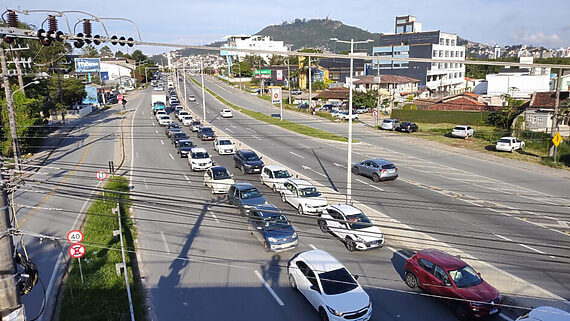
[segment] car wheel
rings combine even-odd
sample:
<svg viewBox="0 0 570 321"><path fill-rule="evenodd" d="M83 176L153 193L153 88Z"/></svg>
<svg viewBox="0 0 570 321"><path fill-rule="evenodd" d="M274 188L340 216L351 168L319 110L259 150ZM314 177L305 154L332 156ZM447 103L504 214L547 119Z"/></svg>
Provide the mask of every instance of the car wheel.
<svg viewBox="0 0 570 321"><path fill-rule="evenodd" d="M373 178L372 176L374 182L379 182L380 180L380 179L379 175L375 173L374 175L373 173Z"/></svg>
<svg viewBox="0 0 570 321"><path fill-rule="evenodd" d="M289 274L289 284L292 288L297 289L297 286L294 278L292 274Z"/></svg>
<svg viewBox="0 0 570 321"><path fill-rule="evenodd" d="M355 166L352 168L352 173L356 174L354 175L359 175L359 168Z"/></svg>
<svg viewBox="0 0 570 321"><path fill-rule="evenodd" d="M319 313L321 321L329 321L329 319L327 314L323 307L319 307Z"/></svg>
<svg viewBox="0 0 570 321"><path fill-rule="evenodd" d="M241 171L244 173L242 174L246 174L245 166L243 165L242 164Z"/></svg>
<svg viewBox="0 0 570 321"><path fill-rule="evenodd" d="M278 185L274 184L272 189L274 193L275 192L276 194L277 190L277 186Z"/></svg>
<svg viewBox="0 0 570 321"><path fill-rule="evenodd" d="M266 240L265 239L262 243L263 246L265 251L268 252L270 252L270 249L268 244Z"/></svg>
<svg viewBox="0 0 570 321"><path fill-rule="evenodd" d="M459 320L468 320L469 318L469 313L465 306L464 305L460 303L456 303L454 309L454 311L456 315Z"/></svg>
<svg viewBox="0 0 570 321"><path fill-rule="evenodd" d="M356 249L356 244L353 240L348 237L345 240L345 245L348 251L351 252L355 251Z"/></svg>
<svg viewBox="0 0 570 321"><path fill-rule="evenodd" d="M405 282L407 286L413 289L417 287L418 287L418 282L417 278L414 274L410 272L406 272L405 275Z"/></svg>
<svg viewBox="0 0 570 321"><path fill-rule="evenodd" d="M328 228L326 222L323 220L318 220L318 225L320 229L323 233L327 233L328 232Z"/></svg>
<svg viewBox="0 0 570 321"><path fill-rule="evenodd" d="M514 147L512 147L510 151L510 153L513 153L514 151Z"/></svg>
<svg viewBox="0 0 570 321"><path fill-rule="evenodd" d="M298 213L302 215L304 214L303 206L301 205L299 205L298 209Z"/></svg>
<svg viewBox="0 0 570 321"><path fill-rule="evenodd" d="M228 204L232 205L231 199L230 199L229 195L226 195Z"/></svg>
<svg viewBox="0 0 570 321"><path fill-rule="evenodd" d="M281 199L283 203L286 203L286 198L284 194L281 194Z"/></svg>

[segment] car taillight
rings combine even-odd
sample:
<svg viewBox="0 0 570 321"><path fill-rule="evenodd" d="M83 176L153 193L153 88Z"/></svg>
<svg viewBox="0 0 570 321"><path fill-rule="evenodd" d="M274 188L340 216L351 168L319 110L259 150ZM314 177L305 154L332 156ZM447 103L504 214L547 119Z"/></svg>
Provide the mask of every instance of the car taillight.
<svg viewBox="0 0 570 321"><path fill-rule="evenodd" d="M387 171L384 169L381 170L382 174L383 173Z"/></svg>

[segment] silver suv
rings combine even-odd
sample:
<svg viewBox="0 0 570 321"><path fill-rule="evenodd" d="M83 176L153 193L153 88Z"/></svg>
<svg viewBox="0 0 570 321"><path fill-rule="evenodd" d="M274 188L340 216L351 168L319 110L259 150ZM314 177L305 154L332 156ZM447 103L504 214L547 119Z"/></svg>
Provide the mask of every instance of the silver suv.
<svg viewBox="0 0 570 321"><path fill-rule="evenodd" d="M380 128L386 130L395 130L396 126L397 128L399 124L399 120L395 119L384 119L381 124Z"/></svg>

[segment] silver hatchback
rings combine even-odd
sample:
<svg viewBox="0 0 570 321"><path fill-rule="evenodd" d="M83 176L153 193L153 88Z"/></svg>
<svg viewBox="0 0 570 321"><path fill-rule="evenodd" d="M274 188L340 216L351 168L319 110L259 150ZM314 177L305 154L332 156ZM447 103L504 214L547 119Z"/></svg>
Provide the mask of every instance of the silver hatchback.
<svg viewBox="0 0 570 321"><path fill-rule="evenodd" d="M383 159L370 159L372 160L367 160L354 164L351 169L354 174L366 176L372 178L376 182L383 180L394 180L399 176L398 169L394 164L387 160Z"/></svg>
<svg viewBox="0 0 570 321"><path fill-rule="evenodd" d="M399 124L399 120L395 119L384 119L381 124L380 128L384 130L392 130L392 131L396 129L396 126L397 128Z"/></svg>

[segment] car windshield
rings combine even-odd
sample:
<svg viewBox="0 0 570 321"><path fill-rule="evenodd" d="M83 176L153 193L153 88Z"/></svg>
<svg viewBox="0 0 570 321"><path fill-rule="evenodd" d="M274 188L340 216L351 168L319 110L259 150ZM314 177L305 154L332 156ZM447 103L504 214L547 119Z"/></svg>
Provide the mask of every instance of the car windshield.
<svg viewBox="0 0 570 321"><path fill-rule="evenodd" d="M275 216L263 219L263 223L264 225L267 230L271 230L282 229L287 227L291 225L290 224L286 217L283 215L278 215L280 216Z"/></svg>
<svg viewBox="0 0 570 321"><path fill-rule="evenodd" d="M317 187L308 187L299 190L300 194L300 196L305 197L317 197L321 195L316 188Z"/></svg>
<svg viewBox="0 0 570 321"><path fill-rule="evenodd" d="M283 169L284 170L277 170L273 171L275 179L276 178L290 178L291 176L287 170Z"/></svg>
<svg viewBox="0 0 570 321"><path fill-rule="evenodd" d="M232 177L230 175L227 171L226 168L214 168L213 170L212 168L213 179L216 180L228 179Z"/></svg>
<svg viewBox="0 0 570 321"><path fill-rule="evenodd" d="M218 144L221 145L232 145L232 142L229 140L219 140Z"/></svg>
<svg viewBox="0 0 570 321"><path fill-rule="evenodd" d="M192 147L193 145L191 141L182 141L178 144L180 144L180 147Z"/></svg>
<svg viewBox="0 0 570 321"><path fill-rule="evenodd" d="M201 124L201 122L193 122L192 125L195 126L200 126Z"/></svg>
<svg viewBox="0 0 570 321"><path fill-rule="evenodd" d="M252 188L248 189L240 191L240 198L243 199L252 199L257 198L262 196L260 192L255 188Z"/></svg>
<svg viewBox="0 0 570 321"><path fill-rule="evenodd" d="M195 152L193 153L192 154L192 158L199 159L209 158L209 154L206 152Z"/></svg>
<svg viewBox="0 0 570 321"><path fill-rule="evenodd" d="M453 129L456 130L465 130L465 127L459 126L457 126Z"/></svg>
<svg viewBox="0 0 570 321"><path fill-rule="evenodd" d="M174 133L174 138L177 139L182 139L187 138L189 137L185 134L187 133L180 132L178 133Z"/></svg>
<svg viewBox="0 0 570 321"><path fill-rule="evenodd" d="M184 116L183 119L186 120L190 120L194 117L190 116Z"/></svg>
<svg viewBox="0 0 570 321"><path fill-rule="evenodd" d="M358 285L354 279L350 274L345 268L341 268L336 270L320 273L319 276L325 294L330 295L334 295L344 293L352 290L358 287Z"/></svg>
<svg viewBox="0 0 570 321"><path fill-rule="evenodd" d="M370 220L365 214L361 212L361 213L351 215L347 215L346 219L349 223L350 228L353 229L360 229L368 227L372 224Z"/></svg>
<svg viewBox="0 0 570 321"><path fill-rule="evenodd" d="M213 134L213 130L210 128L202 128L202 130L201 130L203 134Z"/></svg>
<svg viewBox="0 0 570 321"><path fill-rule="evenodd" d="M502 143L509 143L512 141L509 139L501 139L497 142Z"/></svg>
<svg viewBox="0 0 570 321"><path fill-rule="evenodd" d="M450 270L449 273L450 277L458 288L464 288L474 286L479 284L483 282L483 281L475 271L468 265L467 265L462 268L454 270Z"/></svg>
<svg viewBox="0 0 570 321"><path fill-rule="evenodd" d="M170 117L168 116L161 116L160 119L163 120L170 119Z"/></svg>
<svg viewBox="0 0 570 321"><path fill-rule="evenodd" d="M182 115L188 115L190 114L186 111L180 111L179 114Z"/></svg>
<svg viewBox="0 0 570 321"><path fill-rule="evenodd" d="M259 160L258 156L254 153L244 153L243 156L244 160L249 161L255 161Z"/></svg>

